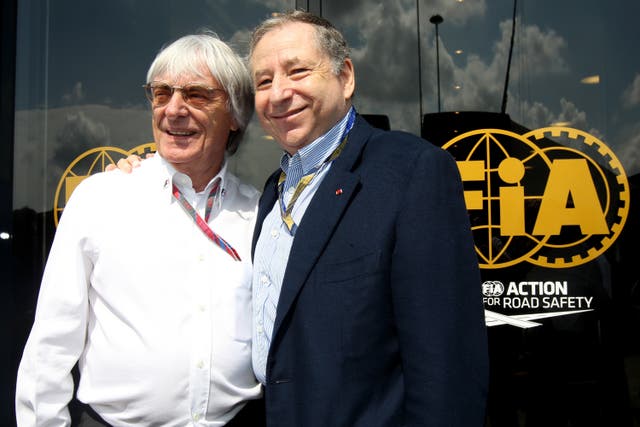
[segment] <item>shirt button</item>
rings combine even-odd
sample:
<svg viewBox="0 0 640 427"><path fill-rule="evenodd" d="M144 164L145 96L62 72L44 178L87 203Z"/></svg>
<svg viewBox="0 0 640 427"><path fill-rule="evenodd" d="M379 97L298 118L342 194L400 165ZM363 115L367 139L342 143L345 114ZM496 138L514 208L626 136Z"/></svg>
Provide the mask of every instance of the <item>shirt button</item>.
<svg viewBox="0 0 640 427"><path fill-rule="evenodd" d="M198 311L203 312L207 311L206 310L206 307L203 305L198 305Z"/></svg>
<svg viewBox="0 0 640 427"><path fill-rule="evenodd" d="M205 258L204 255L200 254L199 256L198 254L198 261L200 262L204 261Z"/></svg>
<svg viewBox="0 0 640 427"><path fill-rule="evenodd" d="M192 416L193 420L197 422L197 420L198 422L200 418L200 414L194 413Z"/></svg>
<svg viewBox="0 0 640 427"><path fill-rule="evenodd" d="M202 361L198 361L197 366L197 368L202 369L204 366L204 362Z"/></svg>
<svg viewBox="0 0 640 427"><path fill-rule="evenodd" d="M260 281L262 285L267 285L269 284L269 280L268 276L267 276L263 274L260 278Z"/></svg>
<svg viewBox="0 0 640 427"><path fill-rule="evenodd" d="M287 192L289 195L293 195L294 191L295 193L295 189L293 186L291 187L287 190Z"/></svg>
<svg viewBox="0 0 640 427"><path fill-rule="evenodd" d="M272 229L270 233L272 238L277 238L279 235L279 231L275 228L273 229Z"/></svg>
<svg viewBox="0 0 640 427"><path fill-rule="evenodd" d="M259 334L263 334L264 330L262 326L260 325L258 326L257 327L257 333Z"/></svg>

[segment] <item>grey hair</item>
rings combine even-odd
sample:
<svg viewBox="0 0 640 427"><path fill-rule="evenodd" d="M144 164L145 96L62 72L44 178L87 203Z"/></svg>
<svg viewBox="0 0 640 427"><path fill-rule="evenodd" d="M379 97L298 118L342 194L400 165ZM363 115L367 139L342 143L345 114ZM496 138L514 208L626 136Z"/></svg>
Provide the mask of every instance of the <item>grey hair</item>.
<svg viewBox="0 0 640 427"><path fill-rule="evenodd" d="M237 54L213 32L204 31L198 34L187 35L162 48L150 66L147 75L147 83L152 82L157 76L165 74L176 76L183 73L189 73L201 77L210 77L202 74L202 66L210 71L211 75L217 80L228 95L227 108L235 120L239 130L230 132L226 149L229 154L235 153L240 143L253 114L254 109L253 88L251 78L244 60Z"/></svg>
<svg viewBox="0 0 640 427"><path fill-rule="evenodd" d="M344 65L346 59L350 58L350 50L344 36L326 19L304 11L296 10L279 14L267 19L254 29L250 42L249 55L250 59L258 42L269 32L286 24L299 22L312 25L316 31L316 37L320 50L326 54L331 60L333 73L338 75L342 72Z"/></svg>

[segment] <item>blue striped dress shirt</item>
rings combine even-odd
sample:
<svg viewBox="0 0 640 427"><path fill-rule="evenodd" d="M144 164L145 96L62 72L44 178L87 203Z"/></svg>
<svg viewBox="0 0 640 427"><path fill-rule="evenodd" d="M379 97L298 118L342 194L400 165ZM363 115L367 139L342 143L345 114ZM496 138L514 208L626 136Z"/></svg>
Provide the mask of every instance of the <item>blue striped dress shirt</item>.
<svg viewBox="0 0 640 427"><path fill-rule="evenodd" d="M277 304L289 255L295 235L290 234L281 217L279 202L276 202L264 221L255 250L252 287L253 309L253 332L252 355L254 373L260 382L266 383L266 363L272 336ZM356 110L352 107L342 120L325 134L310 144L302 148L292 156L285 152L281 160L281 169L287 174L283 189L284 202L288 205L300 179L316 167L321 167L314 178L301 194L295 204L291 214L296 224L300 223L308 206L316 191L330 167L330 163L323 163L339 145L343 136L350 130L346 127L352 125Z"/></svg>

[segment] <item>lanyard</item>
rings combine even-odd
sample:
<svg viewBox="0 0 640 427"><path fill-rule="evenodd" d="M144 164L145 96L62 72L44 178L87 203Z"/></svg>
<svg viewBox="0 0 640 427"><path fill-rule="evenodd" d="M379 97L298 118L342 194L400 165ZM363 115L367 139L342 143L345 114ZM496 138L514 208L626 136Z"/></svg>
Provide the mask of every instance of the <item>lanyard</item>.
<svg viewBox="0 0 640 427"><path fill-rule="evenodd" d="M231 256L235 261L242 261L234 248L220 236L211 230L207 223L210 216L214 200L220 184L220 180L217 180L207 198L205 213L205 219L203 220L190 203L186 199L177 186L173 183L173 195L180 203L184 210L193 220L201 230L207 237Z"/></svg>
<svg viewBox="0 0 640 427"><path fill-rule="evenodd" d="M297 225L292 217L293 208L296 202L304 190L312 181L320 170L340 155L347 141L349 132L355 120L355 112L351 109L349 116L343 135L342 140L336 149L318 166L311 170L300 179L289 202L288 206L285 206L284 197L284 185L286 178L286 173L282 171L278 180L278 192L281 217L290 234L293 236L297 229Z"/></svg>

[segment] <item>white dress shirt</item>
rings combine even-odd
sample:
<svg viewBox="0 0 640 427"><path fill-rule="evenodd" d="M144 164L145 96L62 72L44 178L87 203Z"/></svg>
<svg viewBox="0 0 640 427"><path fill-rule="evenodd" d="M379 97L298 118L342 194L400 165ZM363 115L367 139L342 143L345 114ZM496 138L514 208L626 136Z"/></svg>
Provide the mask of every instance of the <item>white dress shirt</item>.
<svg viewBox="0 0 640 427"><path fill-rule="evenodd" d="M65 208L49 256L40 290L35 320L19 367L16 396L18 426L69 426L67 405L73 394L72 368L78 361L81 377L76 397L89 405L109 423L118 426L223 426L242 408L243 402L260 396L261 388L251 369L251 261L250 248L259 194L254 188L243 184L223 167L219 174L221 185L208 225L236 249L242 261L238 262L208 239L173 197L171 184L175 183L203 218L208 188L197 196L187 176L177 172L157 154L129 175L116 171L90 176L77 187Z"/></svg>

